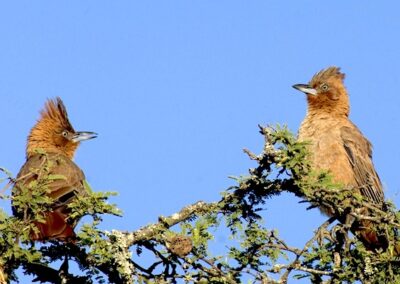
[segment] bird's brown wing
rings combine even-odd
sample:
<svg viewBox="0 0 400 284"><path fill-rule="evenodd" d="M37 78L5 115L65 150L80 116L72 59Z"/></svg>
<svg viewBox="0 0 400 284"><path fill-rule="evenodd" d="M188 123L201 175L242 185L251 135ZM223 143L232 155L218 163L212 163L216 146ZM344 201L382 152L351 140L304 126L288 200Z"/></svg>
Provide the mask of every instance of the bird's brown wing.
<svg viewBox="0 0 400 284"><path fill-rule="evenodd" d="M44 213L44 221L39 222L34 221L39 231L31 231L31 240L44 240L49 239L70 240L75 238L75 234L73 230L78 220L73 220L69 218L70 210L67 205L78 195L87 195L84 185L84 175L77 165L67 157L59 154L38 154L30 157L21 169L17 177L15 185L12 191L14 199L21 192L21 188L25 187L29 190L33 190L31 181L35 181L39 183L44 182L47 187L49 197L53 198L52 209ZM29 203L23 208L16 208L13 203L13 214L22 218L23 212L30 212Z"/></svg>
<svg viewBox="0 0 400 284"><path fill-rule="evenodd" d="M350 126L343 126L340 130L340 132L344 147L346 151L348 159L353 169L356 183L362 195L366 197L370 201L377 204L382 204L384 200L384 195L382 185L378 175L375 170L372 160L372 148L371 144L362 134L354 124Z"/></svg>
<svg viewBox="0 0 400 284"><path fill-rule="evenodd" d="M64 207L77 195L86 193L83 183L85 177L82 171L75 163L65 156L57 154L38 154L30 157L22 167L16 179L16 183L13 190L13 195L18 194L20 186L29 186L31 181L40 179L50 175L54 177L48 184L49 196L54 200L53 209Z"/></svg>

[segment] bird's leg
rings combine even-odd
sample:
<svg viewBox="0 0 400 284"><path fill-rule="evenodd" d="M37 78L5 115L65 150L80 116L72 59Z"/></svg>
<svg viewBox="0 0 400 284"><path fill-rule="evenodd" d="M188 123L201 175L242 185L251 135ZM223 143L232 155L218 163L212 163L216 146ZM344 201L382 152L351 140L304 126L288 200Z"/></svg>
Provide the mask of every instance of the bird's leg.
<svg viewBox="0 0 400 284"><path fill-rule="evenodd" d="M335 241L335 245L333 254L334 264L334 270L338 269L341 267L342 263L342 257L341 257L343 250L345 250L349 245L348 238L348 234L350 227L348 222L352 222L348 220L347 219L344 223L340 223L335 226L334 227L331 231L331 238Z"/></svg>
<svg viewBox="0 0 400 284"><path fill-rule="evenodd" d="M351 230L353 223L354 225L355 218L349 214L350 209L346 209L341 216L337 219L339 220L341 224L337 224L332 230L332 236L336 241L335 252L339 253L342 249L344 246L348 246L349 242L348 241L348 236L349 230Z"/></svg>

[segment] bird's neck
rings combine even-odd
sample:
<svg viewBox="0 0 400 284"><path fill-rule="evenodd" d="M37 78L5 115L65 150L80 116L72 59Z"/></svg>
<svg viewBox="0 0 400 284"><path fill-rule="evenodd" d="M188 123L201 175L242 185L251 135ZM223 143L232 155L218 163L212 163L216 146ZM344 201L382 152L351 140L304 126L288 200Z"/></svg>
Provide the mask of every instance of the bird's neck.
<svg viewBox="0 0 400 284"><path fill-rule="evenodd" d="M327 100L323 101L319 100L310 100L309 98L308 102L308 106L307 115L314 116L319 116L342 117L348 117L349 115L350 109L348 100L329 101Z"/></svg>
<svg viewBox="0 0 400 284"><path fill-rule="evenodd" d="M47 141L39 140L29 139L26 149L26 155L27 159L36 154L41 152L42 151L48 154L58 154L63 155L67 157L72 160L74 156L75 150L69 151L63 148L61 148L55 145L53 145Z"/></svg>
<svg viewBox="0 0 400 284"><path fill-rule="evenodd" d="M309 108L307 112L307 113L306 117L312 119L310 118L317 119L328 119L330 118L337 119L339 118L348 119L349 115L348 109L347 111L341 111L343 110L338 111L333 109L321 109Z"/></svg>

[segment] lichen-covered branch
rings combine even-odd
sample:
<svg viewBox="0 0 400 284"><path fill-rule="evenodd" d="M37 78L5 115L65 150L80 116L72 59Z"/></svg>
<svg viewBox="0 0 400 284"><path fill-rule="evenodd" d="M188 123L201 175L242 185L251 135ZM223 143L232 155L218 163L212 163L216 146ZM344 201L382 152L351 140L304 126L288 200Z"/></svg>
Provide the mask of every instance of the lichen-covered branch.
<svg viewBox="0 0 400 284"><path fill-rule="evenodd" d="M125 239L128 246L130 246L142 241L148 240L170 228L175 225L192 218L197 215L201 215L205 213L213 211L219 205L216 203L206 203L202 201L199 201L191 205L186 206L178 212L166 217L162 216L159 217L159 222L155 224L148 225L139 229L139 230L132 232L127 232L123 233Z"/></svg>

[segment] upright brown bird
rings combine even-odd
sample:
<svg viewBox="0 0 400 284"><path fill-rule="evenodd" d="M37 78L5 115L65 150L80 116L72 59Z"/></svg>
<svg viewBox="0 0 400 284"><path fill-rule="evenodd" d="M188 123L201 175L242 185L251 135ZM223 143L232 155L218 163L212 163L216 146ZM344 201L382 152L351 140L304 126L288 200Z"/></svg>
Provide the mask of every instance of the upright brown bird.
<svg viewBox="0 0 400 284"><path fill-rule="evenodd" d="M93 132L78 132L74 130L68 118L66 109L61 99L58 96L56 99L47 101L39 119L36 124L31 130L28 138L26 150L26 161L16 178L16 182L12 191L13 197L13 209L14 215L23 218L29 217L31 208L27 208L15 201L22 192L24 188L28 189L36 184L34 181L38 182L45 170L48 174L59 177L48 181L46 194L52 201L49 211L44 212L44 222L34 221L38 232L31 232L30 237L33 240L39 240L41 241L55 239L65 241L71 240L75 238L74 228L78 220L73 220L68 216L71 212L67 205L77 196L81 195L83 196L87 194L84 184L85 177L83 172L72 160L75 152L80 142L97 137L97 134Z"/></svg>
<svg viewBox="0 0 400 284"><path fill-rule="evenodd" d="M370 142L364 137L360 131L349 119L349 98L343 82L345 75L336 67L330 67L315 74L308 84L297 84L292 87L303 92L307 95L308 111L306 116L301 125L298 138L302 141L310 141L311 161L315 169L329 170L335 181L360 194L379 208L383 208L384 200L384 195L381 182L372 162L372 147ZM352 230L368 249L382 248L387 249L387 241L384 236L378 235L371 222L363 221L355 227L353 226ZM332 217L333 213L326 208L321 208L322 212ZM368 214L366 208L362 214Z"/></svg>

